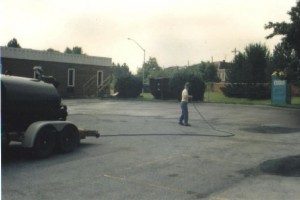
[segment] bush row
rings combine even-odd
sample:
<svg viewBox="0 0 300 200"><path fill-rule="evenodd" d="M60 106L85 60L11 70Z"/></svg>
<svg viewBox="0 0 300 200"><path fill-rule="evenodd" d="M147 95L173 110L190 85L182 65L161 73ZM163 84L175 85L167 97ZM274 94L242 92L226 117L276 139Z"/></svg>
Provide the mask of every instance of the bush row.
<svg viewBox="0 0 300 200"><path fill-rule="evenodd" d="M150 79L150 91L156 99L176 99L181 100L181 93L184 88L185 83L188 82L191 84L189 91L189 95L193 95L193 100L203 101L204 97L205 87L205 83L201 79L201 78L194 75L190 73L184 72L178 72L171 78L154 78ZM128 76L120 77L117 81L115 85L115 91L119 92L118 97L125 98L135 98L139 96L142 91L143 84L141 80L133 75Z"/></svg>
<svg viewBox="0 0 300 200"><path fill-rule="evenodd" d="M142 91L143 86L142 81L138 78L132 75L127 75L119 78L118 79L115 85L115 91L119 92L118 93L118 97L125 98L137 98L140 94Z"/></svg>
<svg viewBox="0 0 300 200"><path fill-rule="evenodd" d="M186 82L189 82L191 85L189 89L189 95L193 95L193 99L199 101L203 101L204 98L205 86L204 82L198 77L192 74L184 72L178 72L171 78L156 78L150 79L150 90L153 96L157 99L175 99L180 100L181 98L181 93L183 89Z"/></svg>
<svg viewBox="0 0 300 200"><path fill-rule="evenodd" d="M270 99L271 97L271 88L270 84L247 83L246 83L241 83L237 84L229 84L224 87L221 88L222 91L225 96L230 97L240 98L257 99Z"/></svg>

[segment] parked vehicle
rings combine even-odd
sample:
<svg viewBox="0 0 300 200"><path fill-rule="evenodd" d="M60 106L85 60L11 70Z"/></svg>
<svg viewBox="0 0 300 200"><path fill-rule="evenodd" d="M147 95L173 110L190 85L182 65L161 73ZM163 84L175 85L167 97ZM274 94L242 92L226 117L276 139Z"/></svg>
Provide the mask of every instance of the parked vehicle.
<svg viewBox="0 0 300 200"><path fill-rule="evenodd" d="M35 156L42 158L50 156L57 148L61 152L65 153L73 151L78 145L81 139L83 139L88 136L100 137L99 131L87 130L81 130L73 123L67 120L67 106L62 104L61 96L58 93L54 85L41 80L5 75L1 75L1 105L2 123L1 127L2 137L2 145L4 148L9 147L9 142L14 141L21 142L23 147L32 149Z"/></svg>

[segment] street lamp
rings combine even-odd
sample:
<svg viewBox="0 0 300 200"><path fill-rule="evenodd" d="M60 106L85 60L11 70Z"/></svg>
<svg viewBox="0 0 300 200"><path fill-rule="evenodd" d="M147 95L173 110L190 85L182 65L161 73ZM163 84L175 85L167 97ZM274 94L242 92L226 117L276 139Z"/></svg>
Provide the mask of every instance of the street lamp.
<svg viewBox="0 0 300 200"><path fill-rule="evenodd" d="M145 50L138 42L131 38L128 38L128 40L130 40L137 44L143 51L144 52L143 63L142 70L143 68L143 75L142 80L143 84L142 93L144 93L144 82L145 74L144 70L145 58Z"/></svg>

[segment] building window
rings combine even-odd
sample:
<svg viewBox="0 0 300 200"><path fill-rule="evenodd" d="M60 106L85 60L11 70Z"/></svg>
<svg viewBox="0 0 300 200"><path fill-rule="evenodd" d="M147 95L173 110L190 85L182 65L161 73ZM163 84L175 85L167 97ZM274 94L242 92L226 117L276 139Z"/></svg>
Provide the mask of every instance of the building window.
<svg viewBox="0 0 300 200"><path fill-rule="evenodd" d="M74 87L75 85L75 69L71 68L69 68L68 71L68 87Z"/></svg>
<svg viewBox="0 0 300 200"><path fill-rule="evenodd" d="M97 71L97 86L99 86L103 84L103 71Z"/></svg>

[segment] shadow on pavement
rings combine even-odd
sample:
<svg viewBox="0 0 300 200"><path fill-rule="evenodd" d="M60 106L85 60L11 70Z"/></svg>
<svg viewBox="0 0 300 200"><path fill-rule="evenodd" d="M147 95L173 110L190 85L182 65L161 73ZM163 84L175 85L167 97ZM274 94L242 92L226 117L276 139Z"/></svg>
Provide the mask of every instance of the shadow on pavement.
<svg viewBox="0 0 300 200"><path fill-rule="evenodd" d="M295 133L299 132L300 134L300 128L294 128L286 127L275 125L265 125L261 126L252 127L244 128L240 129L243 131L254 133L272 134L282 134Z"/></svg>
<svg viewBox="0 0 300 200"><path fill-rule="evenodd" d="M283 176L294 177L300 177L300 155L295 155L297 156L291 156L278 159L270 160L266 161L261 164L260 165L260 169L264 172L268 174Z"/></svg>

